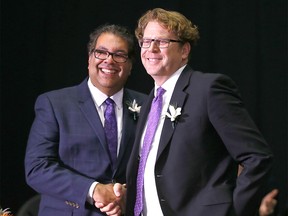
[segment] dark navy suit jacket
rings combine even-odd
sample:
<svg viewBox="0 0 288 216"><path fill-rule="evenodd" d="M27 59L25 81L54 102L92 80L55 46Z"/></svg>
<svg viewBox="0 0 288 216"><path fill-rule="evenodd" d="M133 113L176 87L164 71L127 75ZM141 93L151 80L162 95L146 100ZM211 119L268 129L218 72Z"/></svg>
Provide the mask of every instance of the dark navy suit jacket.
<svg viewBox="0 0 288 216"><path fill-rule="evenodd" d="M112 169L103 127L91 95L87 85L87 78L80 85L50 92L40 95L37 99L35 106L35 112L36 116L31 129L28 141L25 160L25 167L27 183L41 195L41 202L39 211L39 215L44 216L48 216L55 215L59 216L70 215L88 216L104 215L92 205L86 203L86 198L90 185L95 181L102 183L108 183L113 181L122 183L126 183L126 168L134 140L136 122L133 117L132 113L128 110L127 102L135 99L139 106L143 104L146 95L128 89L124 89L123 103L123 125L121 145L115 170Z"/></svg>
<svg viewBox="0 0 288 216"><path fill-rule="evenodd" d="M176 84L170 103L182 108L181 114L173 128L170 118L165 119L158 150L155 167L155 178L160 205L165 216L224 216L229 215L248 216L255 215L261 198L261 190L270 170L273 156L267 144L245 109L237 88L232 80L226 76L219 74L208 74L194 71L186 65ZM135 142L127 169L127 215L133 215L136 193L136 179L139 160L139 148L141 138L154 94L153 89L142 109L137 128ZM237 178L238 164L242 164L245 168L241 175Z"/></svg>

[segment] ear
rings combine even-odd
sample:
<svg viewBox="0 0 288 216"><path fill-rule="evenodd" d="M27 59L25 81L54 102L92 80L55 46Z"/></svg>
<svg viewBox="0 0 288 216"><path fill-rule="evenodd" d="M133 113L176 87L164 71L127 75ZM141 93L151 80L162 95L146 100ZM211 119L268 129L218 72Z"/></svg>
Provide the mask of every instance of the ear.
<svg viewBox="0 0 288 216"><path fill-rule="evenodd" d="M89 68L90 63L92 60L93 55L91 55L90 53L88 60L88 70Z"/></svg>
<svg viewBox="0 0 288 216"><path fill-rule="evenodd" d="M191 46L189 42L185 42L187 43L183 44L182 51L182 57L183 59L187 59L191 50Z"/></svg>
<svg viewBox="0 0 288 216"><path fill-rule="evenodd" d="M89 64L92 59L92 56L94 56L90 54L88 60L88 62Z"/></svg>
<svg viewBox="0 0 288 216"><path fill-rule="evenodd" d="M133 65L132 61L129 66L129 75L131 75L133 66Z"/></svg>

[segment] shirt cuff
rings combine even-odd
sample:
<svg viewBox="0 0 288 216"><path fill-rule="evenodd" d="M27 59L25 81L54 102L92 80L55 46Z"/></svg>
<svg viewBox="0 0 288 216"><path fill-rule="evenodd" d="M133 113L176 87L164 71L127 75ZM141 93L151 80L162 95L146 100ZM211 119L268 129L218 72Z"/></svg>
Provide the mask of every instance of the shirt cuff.
<svg viewBox="0 0 288 216"><path fill-rule="evenodd" d="M95 188L98 183L99 182L93 182L90 187L89 190L89 191L87 195L87 199L86 199L88 203L91 203L89 204L94 205L93 194L93 192Z"/></svg>

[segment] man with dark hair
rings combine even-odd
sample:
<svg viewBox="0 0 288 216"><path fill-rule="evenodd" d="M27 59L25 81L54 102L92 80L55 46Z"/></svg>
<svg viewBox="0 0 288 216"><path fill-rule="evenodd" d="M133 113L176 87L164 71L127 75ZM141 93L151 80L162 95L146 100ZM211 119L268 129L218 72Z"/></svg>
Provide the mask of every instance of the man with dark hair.
<svg viewBox="0 0 288 216"><path fill-rule="evenodd" d="M98 208L112 203L113 207L109 206L109 215L121 215L123 211L123 196L126 188L122 184L126 183L126 168L134 140L134 134L138 112L146 97L146 95L123 87L131 72L134 53L134 43L133 36L126 28L115 25L104 25L96 29L90 36L90 41L88 45L88 66L89 76L80 85L44 93L37 98L35 109L36 116L30 132L25 159L25 167L27 183L41 195L41 199L39 211L39 216L61 216L67 215L92 216L107 215ZM119 193L114 194L114 190Z"/></svg>

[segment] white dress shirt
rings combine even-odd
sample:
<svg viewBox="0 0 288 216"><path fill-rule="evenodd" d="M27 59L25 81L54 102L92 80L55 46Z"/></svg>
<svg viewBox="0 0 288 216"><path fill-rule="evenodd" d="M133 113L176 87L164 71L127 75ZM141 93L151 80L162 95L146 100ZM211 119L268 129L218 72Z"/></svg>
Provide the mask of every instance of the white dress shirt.
<svg viewBox="0 0 288 216"><path fill-rule="evenodd" d="M176 71L161 87L166 90L163 96L163 103L161 115L155 134L147 160L145 169L144 174L144 186L143 195L144 193L143 200L144 198L143 215L146 216L163 216L163 213L161 209L157 193L155 178L155 165L158 148L162 130L167 110L177 81L185 66L185 65ZM144 135L146 132L146 128L142 135L141 144L141 148L143 144ZM157 90L159 86L155 84L155 88L154 95L156 95Z"/></svg>
<svg viewBox="0 0 288 216"><path fill-rule="evenodd" d="M124 92L123 88L118 92L109 98L114 100L115 106L115 112L117 123L118 140L117 151L117 155L119 154L120 144L121 139L122 135L123 115L123 102L122 104L123 98L123 92ZM106 108L105 100L109 97L106 95L93 85L89 77L88 82L88 87L92 96L93 100L103 126L104 128L104 120L105 122L104 112ZM89 192L87 196L87 201L91 204L93 204L93 200L92 195L93 197L93 191L95 187L98 182L95 181L90 187Z"/></svg>

